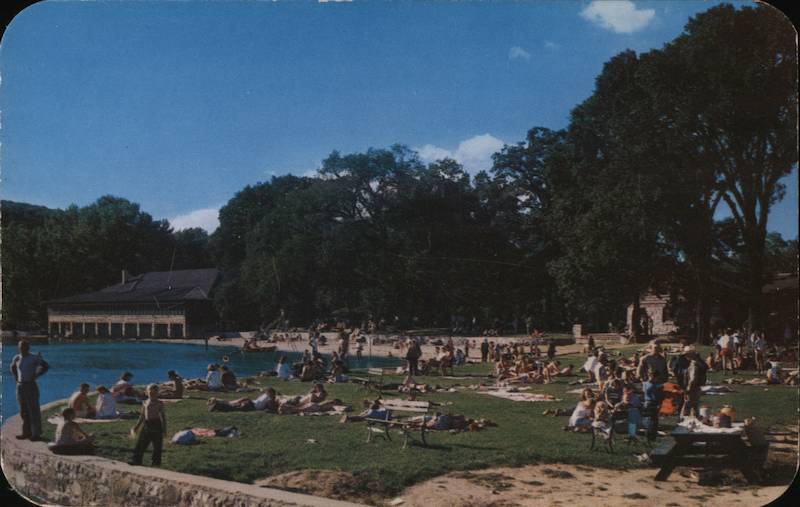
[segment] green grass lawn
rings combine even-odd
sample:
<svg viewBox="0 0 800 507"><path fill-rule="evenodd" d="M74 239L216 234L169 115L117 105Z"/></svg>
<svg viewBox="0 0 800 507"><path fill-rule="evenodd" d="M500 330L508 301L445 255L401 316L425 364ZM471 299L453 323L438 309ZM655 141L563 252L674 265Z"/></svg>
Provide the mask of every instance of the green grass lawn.
<svg viewBox="0 0 800 507"><path fill-rule="evenodd" d="M578 395L564 393L576 387L566 385L574 376L549 385L534 385L531 391L554 394L563 401L536 403L514 402L469 391L425 395L420 398L443 404L438 410L475 418L486 418L498 424L480 431L460 433L436 432L431 437L432 447L411 446L403 451L401 437L388 442L380 439L367 445L364 423L340 423L337 416L307 417L268 414L261 412L237 413L209 413L206 408L207 393L190 392L191 399L167 406L169 435L188 427L218 428L235 425L243 432L240 438L208 438L193 446L165 445L163 468L188 473L248 483L268 476L301 469L326 469L354 473L366 501L387 498L412 484L450 471L487 468L491 466L557 462L623 469L640 465L633 455L645 452L641 446L618 445L616 454L589 450L589 435L563 432L567 417L542 416L542 411L551 408L574 408ZM724 403L734 405L740 418L756 415L761 427L797 424L798 396L796 387L739 385L733 394L703 398L702 402L719 409ZM134 442L126 436L134 421L83 426L97 437L99 455L118 460L129 461ZM471 375L467 380L443 379L437 376L419 377L418 382L443 385L489 383L485 376L491 368L487 365L470 365L456 369L456 375ZM352 384L328 384L329 395L352 405L355 413L361 411L362 401L369 395ZM310 383L271 381L260 384L273 386L282 394L292 395L308 392ZM561 361L579 367L583 361L583 355L561 356ZM214 395L227 400L255 393ZM55 426L45 423L45 436L52 438ZM713 371L708 380L718 382L724 377ZM661 423L669 427L675 423L675 418L668 418ZM400 381L400 377L390 377L390 381ZM149 452L145 457L145 464L149 463Z"/></svg>

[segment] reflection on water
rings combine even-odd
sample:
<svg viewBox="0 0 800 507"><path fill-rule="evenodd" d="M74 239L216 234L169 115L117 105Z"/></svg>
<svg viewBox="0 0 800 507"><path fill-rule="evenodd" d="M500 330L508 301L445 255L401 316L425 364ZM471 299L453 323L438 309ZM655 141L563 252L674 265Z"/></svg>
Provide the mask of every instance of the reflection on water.
<svg viewBox="0 0 800 507"><path fill-rule="evenodd" d="M41 404L68 397L82 381L89 383L93 388L100 384L111 386L124 370L134 373L133 383L138 384L167 381L166 372L172 368L185 378L204 377L207 365L212 362L223 364L223 357L228 355L227 365L239 376L246 376L273 369L279 355L286 355L291 361L300 356L298 352L274 352L242 353L237 347L223 346L210 346L207 350L201 345L143 342L84 342L76 343L54 342L50 344L42 343L33 343L30 350L34 353L40 352L51 367L49 372L38 380ZM17 352L16 346L3 345L1 358L2 370L2 418L18 413L15 395L15 384L9 370L10 361ZM371 366L390 366L398 364L398 360L390 358L365 358L360 361L351 359L350 368L365 368Z"/></svg>

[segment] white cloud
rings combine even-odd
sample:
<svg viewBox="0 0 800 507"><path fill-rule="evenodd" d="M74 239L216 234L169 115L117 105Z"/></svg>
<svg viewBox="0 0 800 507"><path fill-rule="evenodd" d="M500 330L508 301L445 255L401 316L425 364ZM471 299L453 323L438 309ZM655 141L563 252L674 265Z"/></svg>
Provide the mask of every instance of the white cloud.
<svg viewBox="0 0 800 507"><path fill-rule="evenodd" d="M580 12L580 16L593 23L617 33L633 33L646 27L655 17L655 9L637 9L634 3L628 0L594 0L584 9Z"/></svg>
<svg viewBox="0 0 800 507"><path fill-rule="evenodd" d="M530 53L523 48L518 46L513 46L515 47L510 48L508 55L508 59L522 59L529 60L531 56Z"/></svg>
<svg viewBox="0 0 800 507"><path fill-rule="evenodd" d="M491 156L502 148L505 142L487 133L482 135L478 135L460 142L455 151L429 144L416 149L421 160L426 163L431 163L444 158L450 158L460 163L466 171L473 173L483 170L488 170L492 164Z"/></svg>
<svg viewBox="0 0 800 507"><path fill-rule="evenodd" d="M219 225L218 214L220 208L205 208L192 211L188 213L177 216L168 220L175 231L179 230L197 227L205 229L208 233L212 233Z"/></svg>

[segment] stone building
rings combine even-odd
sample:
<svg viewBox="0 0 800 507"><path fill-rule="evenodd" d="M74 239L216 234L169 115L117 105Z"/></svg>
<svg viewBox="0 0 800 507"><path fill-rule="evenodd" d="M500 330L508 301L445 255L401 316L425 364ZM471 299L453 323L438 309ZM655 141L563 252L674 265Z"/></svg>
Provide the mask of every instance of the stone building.
<svg viewBox="0 0 800 507"><path fill-rule="evenodd" d="M221 273L214 268L163 272L151 272L131 277L123 270L121 283L96 291L47 301L48 329L50 336L114 338L175 338L202 337L217 324L218 318L212 303L212 295Z"/></svg>
<svg viewBox="0 0 800 507"><path fill-rule="evenodd" d="M648 292L641 297L640 302L640 320L642 332L650 336L665 335L678 331L679 326L675 321L670 304L670 300L669 296L657 294L653 292ZM633 303L627 307L627 331L630 332L632 328Z"/></svg>

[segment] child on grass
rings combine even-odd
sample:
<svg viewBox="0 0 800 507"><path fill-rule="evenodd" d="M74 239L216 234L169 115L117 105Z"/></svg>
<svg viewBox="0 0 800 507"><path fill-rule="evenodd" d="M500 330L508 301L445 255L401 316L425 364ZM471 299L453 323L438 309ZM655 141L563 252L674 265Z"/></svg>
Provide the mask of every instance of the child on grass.
<svg viewBox="0 0 800 507"><path fill-rule="evenodd" d="M74 420L76 416L76 411L72 408L66 408L61 412L62 419L58 424L55 433L54 442L48 445L51 451L57 454L91 454L93 450L93 437L82 430Z"/></svg>

